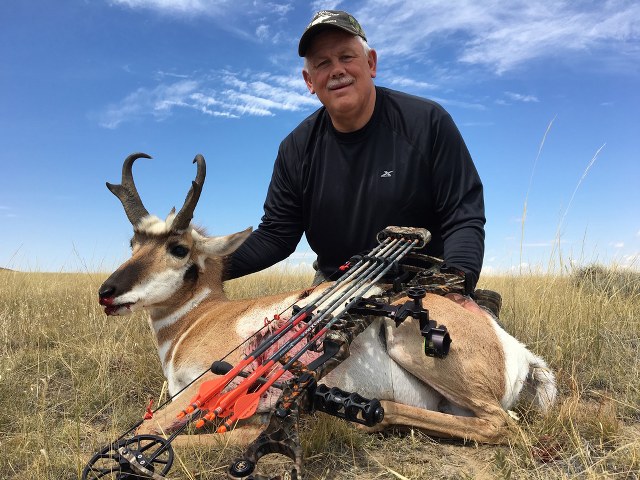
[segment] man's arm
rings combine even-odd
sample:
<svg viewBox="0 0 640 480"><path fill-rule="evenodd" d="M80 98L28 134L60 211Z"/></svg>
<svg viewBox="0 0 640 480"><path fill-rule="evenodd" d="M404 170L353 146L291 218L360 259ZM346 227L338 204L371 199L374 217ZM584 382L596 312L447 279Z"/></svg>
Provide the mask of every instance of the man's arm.
<svg viewBox="0 0 640 480"><path fill-rule="evenodd" d="M432 127L436 130L432 153L433 157L432 185L436 210L441 222L441 232L444 244L444 260L447 265L461 269L468 276L467 285L468 294L474 289L479 277L482 266L485 234L484 230L485 218L483 188L477 171L462 137L450 116L444 113Z"/></svg>
<svg viewBox="0 0 640 480"><path fill-rule="evenodd" d="M295 172L290 171L287 167L283 146L281 145L274 167L264 206L264 214L258 227L248 238L232 255L228 264L225 279L237 278L266 268L288 257L295 249L303 233L303 227L299 180L296 177Z"/></svg>

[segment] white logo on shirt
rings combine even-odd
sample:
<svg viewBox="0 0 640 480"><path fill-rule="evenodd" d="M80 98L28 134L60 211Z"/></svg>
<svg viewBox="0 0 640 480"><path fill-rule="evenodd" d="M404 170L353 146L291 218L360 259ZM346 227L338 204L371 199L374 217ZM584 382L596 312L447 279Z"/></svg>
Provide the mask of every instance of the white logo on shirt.
<svg viewBox="0 0 640 480"><path fill-rule="evenodd" d="M384 171L384 173L379 177L383 178L387 178L392 176L393 171Z"/></svg>

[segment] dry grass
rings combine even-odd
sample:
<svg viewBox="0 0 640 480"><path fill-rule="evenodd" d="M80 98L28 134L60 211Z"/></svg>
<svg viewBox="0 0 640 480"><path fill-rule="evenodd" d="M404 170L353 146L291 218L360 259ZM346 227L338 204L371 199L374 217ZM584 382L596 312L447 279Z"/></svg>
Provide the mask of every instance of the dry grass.
<svg viewBox="0 0 640 480"><path fill-rule="evenodd" d="M621 272L605 268L597 275L552 276L486 277L481 286L500 291L505 299L501 319L509 331L546 358L558 375L561 400L549 415L541 416L522 407L517 410L521 418L507 447L494 447L434 441L417 432L383 437L366 435L343 422L320 414L306 419L301 427L309 479L496 478L637 478L640 467L640 296L637 276L621 277ZM106 319L97 303L96 293L103 275L25 273L2 271L0 275L0 479L76 479L90 455L100 446L115 438L140 417L149 398L158 396L164 380L144 316ZM232 448L216 450L180 448L171 479L223 479L227 463L239 452ZM293 275L260 275L230 282L227 289L236 299L309 285L310 275L299 272Z"/></svg>

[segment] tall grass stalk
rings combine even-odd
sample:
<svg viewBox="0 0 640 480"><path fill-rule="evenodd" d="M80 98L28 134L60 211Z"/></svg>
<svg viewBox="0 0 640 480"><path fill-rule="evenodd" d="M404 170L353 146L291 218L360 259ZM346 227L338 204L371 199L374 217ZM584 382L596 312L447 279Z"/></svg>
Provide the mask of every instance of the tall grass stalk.
<svg viewBox="0 0 640 480"><path fill-rule="evenodd" d="M535 171L545 143L546 139L557 116L557 114L549 123L541 141L532 169L526 194L523 207L523 212L521 220L521 233L520 248L519 271L520 275L522 273L523 255L523 250L525 234L525 227L527 212L529 195L532 187Z"/></svg>
<svg viewBox="0 0 640 480"><path fill-rule="evenodd" d="M552 262L557 252L559 257L562 251L560 248L561 231L564 224L564 221L569 211L578 190L584 180L601 152L604 148L606 144L603 144L595 153L582 174L576 185L568 203L560 219L556 232L547 270L548 271L552 271ZM562 258L560 256L559 260L560 264L562 264Z"/></svg>

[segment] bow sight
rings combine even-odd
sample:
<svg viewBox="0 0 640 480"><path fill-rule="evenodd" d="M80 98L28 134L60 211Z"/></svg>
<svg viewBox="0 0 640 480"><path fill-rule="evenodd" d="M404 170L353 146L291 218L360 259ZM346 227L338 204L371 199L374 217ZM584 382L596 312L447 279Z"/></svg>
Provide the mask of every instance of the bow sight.
<svg viewBox="0 0 640 480"><path fill-rule="evenodd" d="M232 429L239 420L249 418L255 413L262 395L272 387L282 391L267 427L247 448L243 456L232 463L228 471L228 478L250 480L266 480L270 478L253 472L260 458L269 453L282 453L293 460L294 468L286 474L292 479L299 478L302 466L302 453L297 430L299 412L320 411L356 423L373 426L384 419L384 411L379 400L316 383L349 356L349 346L355 337L366 329L376 317L384 316L393 320L397 327L409 316L419 321L421 334L425 339L424 354L441 358L447 355L451 341L446 329L429 318L429 313L421 304L426 291L433 291L434 278L443 279L437 273L443 261L410 251L425 246L432 237L427 230L401 227L389 227L378 234L379 245L366 255L354 257L342 276L307 306L292 308L291 317L234 366L222 361L213 362L210 370L219 377L202 383L198 392L180 414L187 421L166 439L153 435L134 435L140 421L114 442L103 448L92 457L82 473L82 480L107 478L121 480L144 479L165 479L171 467L174 455L171 442L191 424L198 428L212 422L220 434ZM367 292L375 285L392 285L383 296L367 297ZM446 278L438 283L453 292L461 285L458 278ZM306 351L319 351L322 355L306 365L299 360ZM267 359L249 373L247 367L266 354ZM411 299L400 305L390 305L391 300L407 296ZM288 381L280 380L285 372L293 375Z"/></svg>

